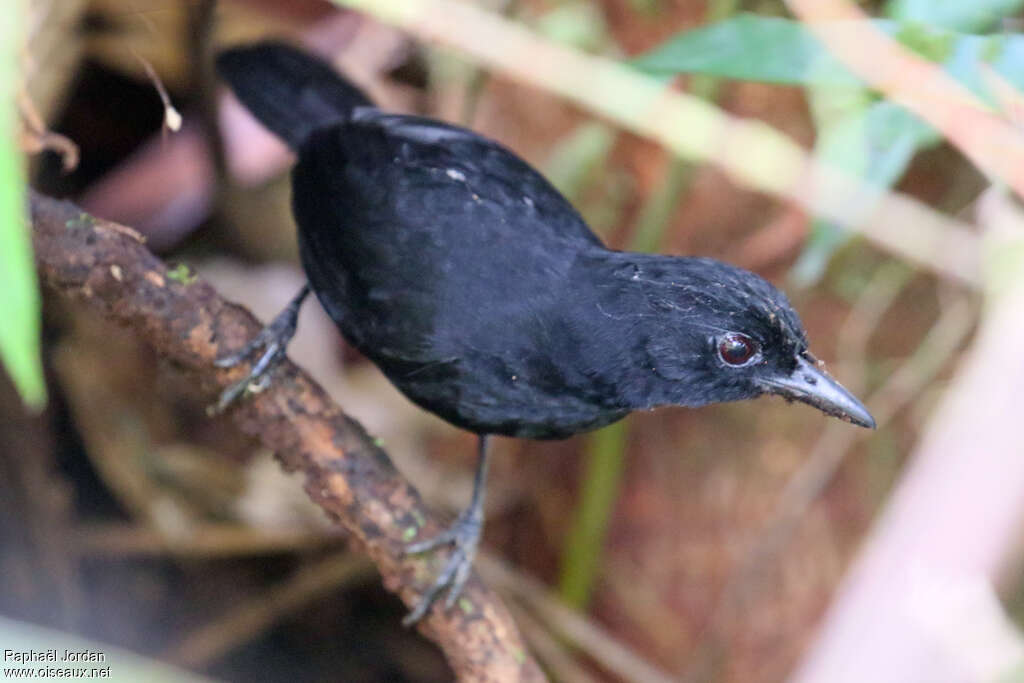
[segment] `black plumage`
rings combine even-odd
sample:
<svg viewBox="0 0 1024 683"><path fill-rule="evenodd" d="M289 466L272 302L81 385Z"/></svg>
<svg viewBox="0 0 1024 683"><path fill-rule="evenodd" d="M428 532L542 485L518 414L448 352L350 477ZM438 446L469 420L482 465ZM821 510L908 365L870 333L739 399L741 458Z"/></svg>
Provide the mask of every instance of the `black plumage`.
<svg viewBox="0 0 1024 683"><path fill-rule="evenodd" d="M293 175L293 203L302 260L313 292L349 341L376 364L408 398L459 427L481 435L481 462L474 502L449 534L413 547L418 552L451 541L457 549L438 584L412 616L417 619L447 584L450 605L465 578L478 540L486 462L486 434L533 438L561 438L613 422L631 411L665 405L697 406L772 393L807 402L830 414L870 427L874 422L861 404L822 371L810 355L801 322L783 293L755 274L714 260L621 252L606 249L570 204L540 174L504 147L471 131L424 118L382 112L322 62L285 45L266 43L229 50L218 58L219 71L247 108L298 152ZM237 363L258 346L266 351L250 380L264 376L287 344L304 291L261 337L225 364ZM241 384L226 395L225 404L247 385Z"/></svg>

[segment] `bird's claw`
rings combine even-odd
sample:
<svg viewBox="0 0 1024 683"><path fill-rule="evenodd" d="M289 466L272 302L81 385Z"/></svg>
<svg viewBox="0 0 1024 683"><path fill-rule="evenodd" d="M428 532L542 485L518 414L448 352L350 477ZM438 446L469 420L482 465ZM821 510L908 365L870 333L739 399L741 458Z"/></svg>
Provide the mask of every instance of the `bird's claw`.
<svg viewBox="0 0 1024 683"><path fill-rule="evenodd" d="M469 576L476 555L482 528L482 516L468 509L453 525L433 538L407 545L405 549L405 555L419 554L431 551L448 544L453 545L453 551L447 562L435 581L412 610L403 620L403 625L410 626L421 620L443 592L447 591L444 604L445 610L450 610L455 604Z"/></svg>
<svg viewBox="0 0 1024 683"><path fill-rule="evenodd" d="M259 393L268 387L270 383L270 373L285 356L285 347L277 342L269 342L263 354L246 376L231 385L221 393L216 405L210 407L210 414L218 414L224 411L235 401L245 394ZM261 345L250 342L244 350L248 353L239 352L230 356L215 361L218 367L227 368L233 367L244 361L249 354ZM258 337L252 341L266 342Z"/></svg>
<svg viewBox="0 0 1024 683"><path fill-rule="evenodd" d="M287 345L295 333L299 307L308 293L308 287L304 287L283 311L279 314L252 339L236 352L215 360L214 364L220 368L232 368L242 363L257 351L262 349L262 354L245 377L231 385L221 393L217 403L207 411L212 414L219 414L244 394L257 393L269 386L271 372L285 357Z"/></svg>
<svg viewBox="0 0 1024 683"><path fill-rule="evenodd" d="M251 356L258 349L268 346L271 341L273 322L264 328L255 337L250 340L239 350L226 356L219 358L214 361L214 365L220 368L231 368L241 363Z"/></svg>

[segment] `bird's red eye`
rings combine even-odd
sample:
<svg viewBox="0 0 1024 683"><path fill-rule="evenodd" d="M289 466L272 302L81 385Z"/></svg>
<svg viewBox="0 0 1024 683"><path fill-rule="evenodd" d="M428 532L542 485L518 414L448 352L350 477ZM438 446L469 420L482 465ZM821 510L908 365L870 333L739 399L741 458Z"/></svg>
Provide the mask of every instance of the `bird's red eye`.
<svg viewBox="0 0 1024 683"><path fill-rule="evenodd" d="M718 352L724 363L733 366L742 366L749 362L759 351L759 346L756 341L745 335L738 333L728 333L719 340Z"/></svg>

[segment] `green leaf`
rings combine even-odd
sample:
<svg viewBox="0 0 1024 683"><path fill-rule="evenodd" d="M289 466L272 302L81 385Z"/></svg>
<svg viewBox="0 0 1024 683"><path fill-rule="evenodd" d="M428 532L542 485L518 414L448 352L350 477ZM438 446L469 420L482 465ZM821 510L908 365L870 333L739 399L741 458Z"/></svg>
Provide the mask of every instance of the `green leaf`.
<svg viewBox="0 0 1024 683"><path fill-rule="evenodd" d="M819 42L798 22L786 19L743 13L730 19L678 34L653 50L633 60L633 66L656 75L670 75L680 73L697 73L742 80L804 85L827 83L857 86L861 82L828 54Z"/></svg>
<svg viewBox="0 0 1024 683"><path fill-rule="evenodd" d="M842 66L800 22L788 19L742 14L734 18L676 35L652 51L633 60L633 66L655 75L667 76L680 73L699 73L735 79L808 86L823 85L866 87L861 81ZM916 22L879 19L870 21L873 26L922 56L941 64L952 76L988 102L994 102L989 95L980 65L986 63L1016 87L1024 89L1024 36L1016 34L986 36L960 33Z"/></svg>
<svg viewBox="0 0 1024 683"><path fill-rule="evenodd" d="M198 277L185 263L178 263L175 267L168 270L167 277L170 279L185 285L192 284Z"/></svg>
<svg viewBox="0 0 1024 683"><path fill-rule="evenodd" d="M15 96L17 84L17 59L24 5L19 1L5 13L7 19L0 23L0 293L0 359L26 404L37 410L45 404L46 396L40 357L40 302L26 214L25 185L21 156L16 141Z"/></svg>
<svg viewBox="0 0 1024 683"><path fill-rule="evenodd" d="M986 31L996 26L999 20L1020 10L1024 5L1024 0L890 0L885 7L885 16L902 21L914 21L952 30L971 32L979 32Z"/></svg>

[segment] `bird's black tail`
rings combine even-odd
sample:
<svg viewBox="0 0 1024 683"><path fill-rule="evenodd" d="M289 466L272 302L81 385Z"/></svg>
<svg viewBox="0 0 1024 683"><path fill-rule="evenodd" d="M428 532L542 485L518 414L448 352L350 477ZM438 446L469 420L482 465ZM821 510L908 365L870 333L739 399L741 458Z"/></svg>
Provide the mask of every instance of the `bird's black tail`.
<svg viewBox="0 0 1024 683"><path fill-rule="evenodd" d="M227 49L218 55L216 62L218 72L245 106L270 130L280 137L293 149L297 149L314 130L348 118L356 107L373 105L360 89L345 80L323 61L300 50L281 43L263 42Z"/></svg>

